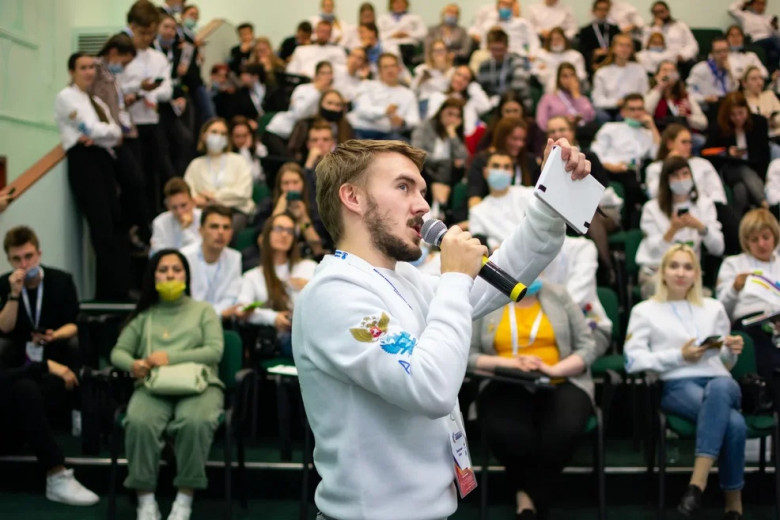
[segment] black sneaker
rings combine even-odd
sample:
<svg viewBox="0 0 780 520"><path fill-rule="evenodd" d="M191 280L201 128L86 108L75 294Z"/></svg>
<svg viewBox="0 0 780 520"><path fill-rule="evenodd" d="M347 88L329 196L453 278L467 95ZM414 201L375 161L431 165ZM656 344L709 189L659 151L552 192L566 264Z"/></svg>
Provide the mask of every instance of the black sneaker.
<svg viewBox="0 0 780 520"><path fill-rule="evenodd" d="M702 497L703 491L698 486L691 484L688 487L682 497L679 505L678 506L678 511L685 516L692 516L698 513L702 506Z"/></svg>
<svg viewBox="0 0 780 520"><path fill-rule="evenodd" d="M735 511L728 511L723 515L723 520L742 520L743 517L742 514Z"/></svg>
<svg viewBox="0 0 780 520"><path fill-rule="evenodd" d="M523 509L521 512L516 514L516 520L537 520L537 517L536 512L530 509Z"/></svg>

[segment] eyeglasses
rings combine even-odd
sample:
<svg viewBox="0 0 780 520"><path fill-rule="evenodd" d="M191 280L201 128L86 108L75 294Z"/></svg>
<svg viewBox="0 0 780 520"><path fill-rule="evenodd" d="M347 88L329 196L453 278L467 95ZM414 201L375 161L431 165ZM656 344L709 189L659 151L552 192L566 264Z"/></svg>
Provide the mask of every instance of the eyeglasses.
<svg viewBox="0 0 780 520"><path fill-rule="evenodd" d="M295 228L293 227L287 227L279 225L276 225L271 228L272 233L273 232L280 233L285 233L291 236L294 236L295 232Z"/></svg>

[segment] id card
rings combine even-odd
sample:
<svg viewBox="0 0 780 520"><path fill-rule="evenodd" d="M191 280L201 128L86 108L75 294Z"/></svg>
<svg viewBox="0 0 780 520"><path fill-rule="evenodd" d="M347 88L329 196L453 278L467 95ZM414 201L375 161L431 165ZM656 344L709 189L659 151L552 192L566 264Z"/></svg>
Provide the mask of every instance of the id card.
<svg viewBox="0 0 780 520"><path fill-rule="evenodd" d="M28 341L26 344L26 355L27 359L31 362L39 362L43 361L44 351L44 347L36 342Z"/></svg>
<svg viewBox="0 0 780 520"><path fill-rule="evenodd" d="M461 499L465 498L467 495L477 487L477 480L471 465L470 456L462 415L457 407L449 416L449 433L451 448L453 456L455 473L455 482Z"/></svg>

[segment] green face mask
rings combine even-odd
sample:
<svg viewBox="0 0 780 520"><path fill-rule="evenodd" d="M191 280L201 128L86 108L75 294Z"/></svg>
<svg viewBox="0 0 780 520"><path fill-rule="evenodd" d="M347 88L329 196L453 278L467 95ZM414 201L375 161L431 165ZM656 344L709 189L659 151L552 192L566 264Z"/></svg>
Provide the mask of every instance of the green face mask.
<svg viewBox="0 0 780 520"><path fill-rule="evenodd" d="M625 119L624 117L624 122L628 125L633 128L640 128L643 126L642 122L636 119L626 117Z"/></svg>
<svg viewBox="0 0 780 520"><path fill-rule="evenodd" d="M174 301L180 298L186 289L186 285L184 281L180 280L167 280L169 281L158 282L154 285L162 301Z"/></svg>

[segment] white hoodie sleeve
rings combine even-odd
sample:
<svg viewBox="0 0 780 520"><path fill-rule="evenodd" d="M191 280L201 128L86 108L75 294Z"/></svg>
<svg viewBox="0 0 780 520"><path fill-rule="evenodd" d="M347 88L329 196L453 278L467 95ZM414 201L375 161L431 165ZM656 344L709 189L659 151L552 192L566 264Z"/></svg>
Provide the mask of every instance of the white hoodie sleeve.
<svg viewBox="0 0 780 520"><path fill-rule="evenodd" d="M631 311L624 348L624 354L627 373L635 373L645 371L651 371L662 373L680 366L684 363L681 348L672 348L654 351L650 347L650 339L656 326L663 326L655 322L652 313L648 312L650 307L647 302L636 305Z"/></svg>
<svg viewBox="0 0 780 520"><path fill-rule="evenodd" d="M770 162L767 172L765 188L765 192L767 200L770 205L774 205L780 203L780 159L775 159Z"/></svg>

